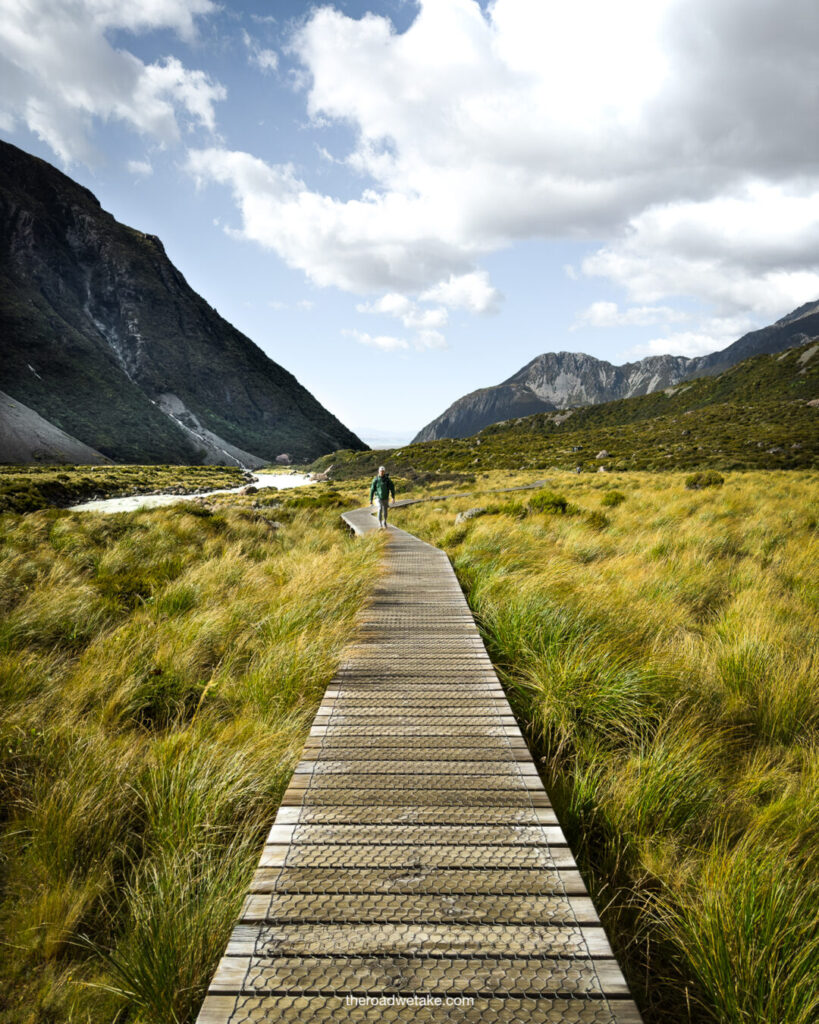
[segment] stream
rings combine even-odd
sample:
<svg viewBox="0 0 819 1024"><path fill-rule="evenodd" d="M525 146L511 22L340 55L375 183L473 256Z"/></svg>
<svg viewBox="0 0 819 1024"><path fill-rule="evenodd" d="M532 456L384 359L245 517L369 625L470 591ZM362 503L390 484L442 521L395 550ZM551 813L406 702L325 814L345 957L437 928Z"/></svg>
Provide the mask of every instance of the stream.
<svg viewBox="0 0 819 1024"><path fill-rule="evenodd" d="M69 507L68 511L94 511L104 513L111 513L132 511L143 508L154 508L209 495L237 493L247 484L243 484L236 488L205 491L182 495L178 494L147 494L105 499L92 500ZM280 490L310 485L314 482L305 474L290 473L276 474L255 473L252 483L258 490L274 487Z"/></svg>

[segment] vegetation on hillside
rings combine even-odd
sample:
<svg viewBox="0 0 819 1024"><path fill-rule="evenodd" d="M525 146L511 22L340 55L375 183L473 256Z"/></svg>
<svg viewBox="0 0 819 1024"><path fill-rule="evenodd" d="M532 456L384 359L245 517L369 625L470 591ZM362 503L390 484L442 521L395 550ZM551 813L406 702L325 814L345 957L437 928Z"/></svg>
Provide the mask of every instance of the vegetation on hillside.
<svg viewBox="0 0 819 1024"><path fill-rule="evenodd" d="M819 1017L819 655L819 592L815 568L819 554L819 480L815 473L727 473L722 485L688 490L685 474L551 475L536 493L489 494L508 481L501 472L480 481L487 493L396 509L393 521L448 551L541 767L562 822L649 1023L808 1024ZM466 507L481 507L484 513L456 526L453 515Z"/></svg>
<svg viewBox="0 0 819 1024"><path fill-rule="evenodd" d="M321 471L331 465L334 479L349 479L374 472L380 462L388 462L393 475L411 479L420 472L445 476L464 471L554 469L597 471L601 466L608 470L745 469L819 469L819 342L814 341L777 355L763 355L745 361L719 375L686 382L674 389L560 413L544 413L492 425L470 438L426 442L381 452L337 452L315 461L314 468Z"/></svg>
<svg viewBox="0 0 819 1024"><path fill-rule="evenodd" d="M0 1023L5 1024L110 1024L114 1021L164 1024L192 1022L236 917L266 834L340 651L353 635L355 614L377 574L379 538L357 543L339 525L333 496L305 509L298 500L261 494L247 498L221 497L154 510L108 516L52 510L0 516L0 700Z"/></svg>
<svg viewBox="0 0 819 1024"><path fill-rule="evenodd" d="M162 492L185 494L212 489L237 487L246 481L244 470L233 467L211 466L134 466L130 465L96 466L26 466L0 465L0 513L6 511L24 513L55 506L62 507L93 499Z"/></svg>
<svg viewBox="0 0 819 1024"><path fill-rule="evenodd" d="M207 453L187 428L184 413L178 421L162 412L157 402L161 395L175 395L205 427L244 451L272 461L282 452L306 460L339 446L361 447L363 443L314 398L286 369L276 363L191 289L156 237L117 222L89 191L46 162L0 140L0 333L3 343L3 390L61 429L114 460L135 463L201 463Z"/></svg>

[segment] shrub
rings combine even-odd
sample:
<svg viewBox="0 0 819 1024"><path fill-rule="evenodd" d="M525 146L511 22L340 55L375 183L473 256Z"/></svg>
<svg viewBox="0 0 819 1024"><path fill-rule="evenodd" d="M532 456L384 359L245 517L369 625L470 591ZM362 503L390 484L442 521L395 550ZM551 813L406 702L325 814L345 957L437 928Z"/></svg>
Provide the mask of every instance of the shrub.
<svg viewBox="0 0 819 1024"><path fill-rule="evenodd" d="M543 490L533 495L529 502L529 507L531 511L553 514L566 514L568 505L567 499L560 495L548 490Z"/></svg>
<svg viewBox="0 0 819 1024"><path fill-rule="evenodd" d="M623 503L626 499L626 496L621 491L615 490L610 490L601 498L601 505L604 507L616 507Z"/></svg>
<svg viewBox="0 0 819 1024"><path fill-rule="evenodd" d="M721 474L714 470L709 470L693 473L686 478L685 485L687 489L701 489L712 486L721 486L724 482L724 478Z"/></svg>
<svg viewBox="0 0 819 1024"><path fill-rule="evenodd" d="M594 510L587 513L585 520L588 526L597 530L602 530L608 527L610 520L605 514L597 510Z"/></svg>

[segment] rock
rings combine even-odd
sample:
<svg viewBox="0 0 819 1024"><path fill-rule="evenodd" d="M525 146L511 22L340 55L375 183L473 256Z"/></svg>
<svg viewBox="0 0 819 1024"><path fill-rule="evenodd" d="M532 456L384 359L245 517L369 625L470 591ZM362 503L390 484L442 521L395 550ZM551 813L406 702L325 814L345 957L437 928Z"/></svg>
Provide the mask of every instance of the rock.
<svg viewBox="0 0 819 1024"><path fill-rule="evenodd" d="M309 479L314 482L319 482L328 481L329 478L326 472L321 473L312 473L309 475Z"/></svg>
<svg viewBox="0 0 819 1024"><path fill-rule="evenodd" d="M253 484L249 484L240 488L237 493L240 495L250 495L255 494L259 491Z"/></svg>
<svg viewBox="0 0 819 1024"><path fill-rule="evenodd" d="M282 465L291 465L291 459L290 455L286 453L283 453L276 456L276 463Z"/></svg>
<svg viewBox="0 0 819 1024"><path fill-rule="evenodd" d="M571 450L574 454L582 450L582 446L580 445L575 445L577 446L572 446Z"/></svg>
<svg viewBox="0 0 819 1024"><path fill-rule="evenodd" d="M474 507L458 513L455 518L455 523L456 525L464 522L470 519L478 517L484 514L486 511L486 507Z"/></svg>
<svg viewBox="0 0 819 1024"><path fill-rule="evenodd" d="M608 451L604 449L599 452L596 457L598 459L609 458L610 456Z"/></svg>
<svg viewBox="0 0 819 1024"><path fill-rule="evenodd" d="M606 468L606 467L601 465L598 469L597 473L606 473L610 471Z"/></svg>
<svg viewBox="0 0 819 1024"><path fill-rule="evenodd" d="M808 401L806 404L810 407L815 407L819 406L819 398Z"/></svg>
<svg viewBox="0 0 819 1024"><path fill-rule="evenodd" d="M783 448L776 446L768 450L769 455L770 454L776 454L782 452Z"/></svg>

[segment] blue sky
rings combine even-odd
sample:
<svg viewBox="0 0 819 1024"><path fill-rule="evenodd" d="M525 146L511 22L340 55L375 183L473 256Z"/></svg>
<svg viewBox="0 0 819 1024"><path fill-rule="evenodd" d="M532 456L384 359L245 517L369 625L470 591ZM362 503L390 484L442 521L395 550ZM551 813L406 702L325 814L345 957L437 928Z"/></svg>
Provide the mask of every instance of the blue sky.
<svg viewBox="0 0 819 1024"><path fill-rule="evenodd" d="M819 296L819 134L816 130L815 82L819 79L819 9L813 0L584 0L449 0L307 3L175 0L0 0L0 136L66 169L120 220L158 236L191 285L366 440L403 442L463 393L503 380L541 351L569 349L620 362L653 353L709 352Z"/></svg>

